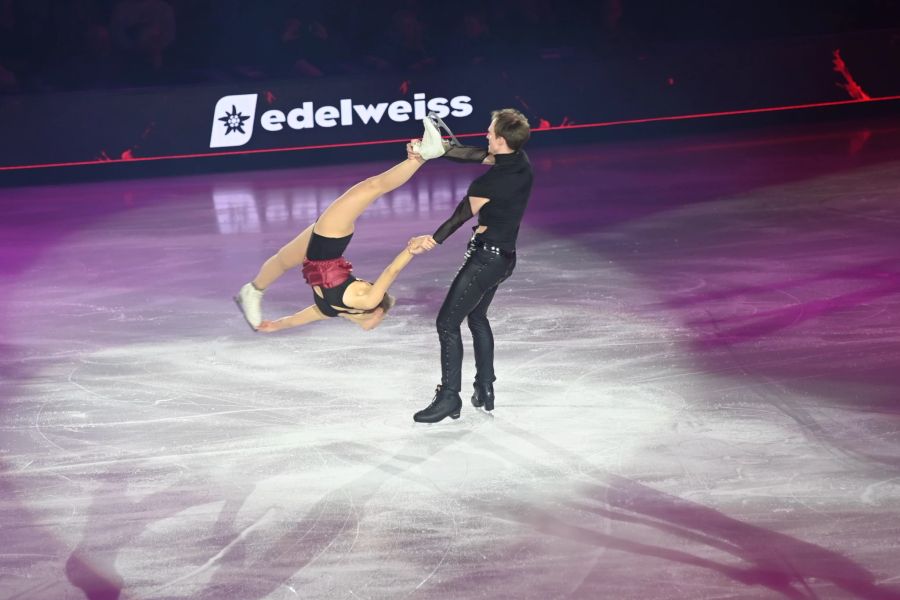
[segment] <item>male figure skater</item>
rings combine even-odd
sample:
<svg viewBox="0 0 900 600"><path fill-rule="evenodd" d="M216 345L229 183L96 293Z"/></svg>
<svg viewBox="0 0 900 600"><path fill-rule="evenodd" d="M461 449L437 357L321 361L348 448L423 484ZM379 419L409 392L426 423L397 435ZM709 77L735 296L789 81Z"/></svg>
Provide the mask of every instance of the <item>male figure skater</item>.
<svg viewBox="0 0 900 600"><path fill-rule="evenodd" d="M519 227L530 197L533 178L530 162L522 148L530 136L530 126L525 116L517 110L509 108L494 111L487 133L488 149L451 145L444 157L461 162L477 162L493 165L490 169L471 183L467 193L450 218L439 227L432 236L419 236L409 242L430 249L444 241L466 221L477 214L478 222L468 246L463 264L452 283L436 320L441 352L442 380L430 405L413 415L416 422L436 423L449 416L454 419L459 417L462 403L460 397L463 350L460 332L461 322L466 319L472 334L476 365L476 374L472 404L490 412L494 407L493 383L496 379L493 366L494 350L493 334L487 316L488 309L500 284L510 276L516 266L516 244ZM413 144L407 150L414 154L418 148Z"/></svg>

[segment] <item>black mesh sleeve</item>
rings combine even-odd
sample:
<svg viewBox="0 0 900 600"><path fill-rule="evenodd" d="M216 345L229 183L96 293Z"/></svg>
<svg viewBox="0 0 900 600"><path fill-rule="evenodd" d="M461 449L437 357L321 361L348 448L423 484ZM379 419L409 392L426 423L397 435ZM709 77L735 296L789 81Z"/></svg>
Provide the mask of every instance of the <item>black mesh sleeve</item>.
<svg viewBox="0 0 900 600"><path fill-rule="evenodd" d="M471 146L454 145L449 148L443 157L455 162L466 163L482 163L489 153L487 149Z"/></svg>
<svg viewBox="0 0 900 600"><path fill-rule="evenodd" d="M433 235L435 241L441 244L464 223L473 216L470 202L467 195L459 204L449 219L439 226Z"/></svg>

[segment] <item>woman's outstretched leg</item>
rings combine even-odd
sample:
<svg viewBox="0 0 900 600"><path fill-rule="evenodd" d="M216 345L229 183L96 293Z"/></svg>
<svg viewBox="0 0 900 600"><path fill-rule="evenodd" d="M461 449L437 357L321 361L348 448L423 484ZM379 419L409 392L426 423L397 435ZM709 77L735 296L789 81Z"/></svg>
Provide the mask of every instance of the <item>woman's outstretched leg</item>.
<svg viewBox="0 0 900 600"><path fill-rule="evenodd" d="M315 225L315 232L326 237L340 238L353 233L355 221L375 199L401 186L409 180L424 163L421 159L409 158L390 169L356 184L334 201L321 215Z"/></svg>
<svg viewBox="0 0 900 600"><path fill-rule="evenodd" d="M375 199L401 186L411 178L427 159L436 158L444 154L445 150L439 131L427 117L423 122L424 130L423 137L412 154L408 151L408 158L387 171L367 179L353 186L331 204L321 215L315 225L315 232L326 237L340 238L353 233L355 221Z"/></svg>

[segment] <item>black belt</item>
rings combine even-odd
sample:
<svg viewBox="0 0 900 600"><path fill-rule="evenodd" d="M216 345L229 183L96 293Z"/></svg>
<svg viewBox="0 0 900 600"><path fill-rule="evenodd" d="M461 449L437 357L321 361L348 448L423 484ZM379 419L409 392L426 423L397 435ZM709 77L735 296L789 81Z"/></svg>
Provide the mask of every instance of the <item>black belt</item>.
<svg viewBox="0 0 900 600"><path fill-rule="evenodd" d="M488 244L481 240L471 239L468 244L472 247L479 248L487 251L496 254L509 258L514 258L516 254L515 251L508 251L492 245Z"/></svg>

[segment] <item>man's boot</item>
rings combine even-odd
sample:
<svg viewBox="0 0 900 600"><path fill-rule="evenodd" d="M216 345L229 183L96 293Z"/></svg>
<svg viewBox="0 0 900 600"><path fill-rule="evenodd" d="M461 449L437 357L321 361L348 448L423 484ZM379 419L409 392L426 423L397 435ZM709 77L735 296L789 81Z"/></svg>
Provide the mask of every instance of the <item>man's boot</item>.
<svg viewBox="0 0 900 600"><path fill-rule="evenodd" d="M430 405L426 408L414 414L414 421L424 423L436 423L449 416L453 419L459 419L462 402L459 393L451 390L444 390L441 385L438 385L435 392L435 396Z"/></svg>
<svg viewBox="0 0 900 600"><path fill-rule="evenodd" d="M476 381L474 384L474 392L471 401L473 406L478 407L483 407L485 411L492 411L494 408L494 392L492 382L482 383Z"/></svg>

